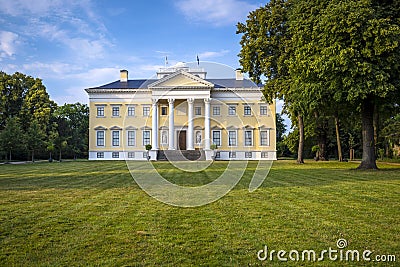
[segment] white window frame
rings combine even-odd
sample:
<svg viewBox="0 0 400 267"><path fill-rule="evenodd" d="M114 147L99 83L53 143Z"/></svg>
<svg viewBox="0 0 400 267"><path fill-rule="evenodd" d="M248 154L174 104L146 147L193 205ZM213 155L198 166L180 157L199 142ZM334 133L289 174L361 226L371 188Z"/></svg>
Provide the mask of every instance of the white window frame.
<svg viewBox="0 0 400 267"><path fill-rule="evenodd" d="M260 107L260 116L268 116L268 110L269 108L268 104L261 104ZM264 112L265 110L265 114Z"/></svg>
<svg viewBox="0 0 400 267"><path fill-rule="evenodd" d="M150 106L143 106L142 109L142 113L144 117L149 117L150 115L150 110L151 110Z"/></svg>
<svg viewBox="0 0 400 267"><path fill-rule="evenodd" d="M244 132L244 146L247 147L252 147L254 144L254 132L253 130L245 129ZM251 133L250 137L251 137L250 141L251 139L251 143L250 145L245 141L247 141L246 137L247 139L246 133L249 132Z"/></svg>
<svg viewBox="0 0 400 267"><path fill-rule="evenodd" d="M111 133L111 141L112 147L119 147L120 145L120 131L118 130L112 130ZM118 135L119 136L114 135L116 132Z"/></svg>
<svg viewBox="0 0 400 267"><path fill-rule="evenodd" d="M202 114L202 107L200 106L195 106L194 109L195 116L201 116ZM199 111L201 112L198 112Z"/></svg>
<svg viewBox="0 0 400 267"><path fill-rule="evenodd" d="M212 130L212 140L213 144L217 145L219 147L220 147L222 143L222 139L221 130ZM214 133L215 133L218 132L219 134L219 144L218 144L215 142L214 141Z"/></svg>
<svg viewBox="0 0 400 267"><path fill-rule="evenodd" d="M237 114L237 106L235 105L228 105L228 116L236 116Z"/></svg>
<svg viewBox="0 0 400 267"><path fill-rule="evenodd" d="M262 151L261 154L261 158L268 158L268 156L269 156L267 151Z"/></svg>
<svg viewBox="0 0 400 267"><path fill-rule="evenodd" d="M251 105L247 104L245 104L243 108L243 115L246 116L252 116L252 112ZM250 114L246 114L246 112L249 108Z"/></svg>
<svg viewBox="0 0 400 267"><path fill-rule="evenodd" d="M236 158L236 151L230 151L229 154L229 158Z"/></svg>
<svg viewBox="0 0 400 267"><path fill-rule="evenodd" d="M260 130L260 146L270 146L270 130ZM266 134L266 140L267 140L266 144L264 143L263 142L262 134L265 132Z"/></svg>
<svg viewBox="0 0 400 267"><path fill-rule="evenodd" d="M238 141L237 143L238 139L238 137L237 139L238 135L237 130L228 130L228 146L231 147L237 147ZM235 133L234 144L231 144L231 138L230 133L233 132Z"/></svg>
<svg viewBox="0 0 400 267"><path fill-rule="evenodd" d="M97 152L96 154L96 158L104 158L104 152Z"/></svg>
<svg viewBox="0 0 400 267"><path fill-rule="evenodd" d="M151 144L151 131L149 130L143 130L142 133L142 145L144 146L148 144ZM146 135L145 137L145 133L148 133L148 138L147 137L145 140ZM147 138L148 140L148 141L147 143Z"/></svg>
<svg viewBox="0 0 400 267"><path fill-rule="evenodd" d="M252 158L252 152L247 152L249 151L245 152L245 158Z"/></svg>
<svg viewBox="0 0 400 267"><path fill-rule="evenodd" d="M100 117L105 117L105 106L97 106L97 112L96 114L98 114L95 116ZM99 115L100 112L102 115Z"/></svg>
<svg viewBox="0 0 400 267"><path fill-rule="evenodd" d="M136 131L134 130L128 130L127 133L127 146L133 147L136 146ZM132 134L133 134L133 137L129 135ZM133 143L130 142L130 140L131 142L133 138Z"/></svg>
<svg viewBox="0 0 400 267"><path fill-rule="evenodd" d="M112 117L120 117L120 106L112 106Z"/></svg>
<svg viewBox="0 0 400 267"><path fill-rule="evenodd" d="M128 158L135 158L135 152L128 152L128 155L127 153Z"/></svg>
<svg viewBox="0 0 400 267"><path fill-rule="evenodd" d="M112 152L112 158L120 158L120 153L118 152Z"/></svg>
<svg viewBox="0 0 400 267"><path fill-rule="evenodd" d="M103 130L97 130L96 133L96 146L99 147L105 147L105 131ZM103 144L101 145L99 145L99 133L101 133L104 135L102 136Z"/></svg>
<svg viewBox="0 0 400 267"><path fill-rule="evenodd" d="M161 106L160 109L160 116L168 116L168 106ZM163 111L165 108L166 114L163 114Z"/></svg>
<svg viewBox="0 0 400 267"><path fill-rule="evenodd" d="M128 106L127 109L127 116L130 117L134 117L135 115L136 110L135 106Z"/></svg>
<svg viewBox="0 0 400 267"><path fill-rule="evenodd" d="M215 116L221 116L221 106L217 105L219 106L212 106L212 115ZM218 111L218 112L215 111L219 110Z"/></svg>

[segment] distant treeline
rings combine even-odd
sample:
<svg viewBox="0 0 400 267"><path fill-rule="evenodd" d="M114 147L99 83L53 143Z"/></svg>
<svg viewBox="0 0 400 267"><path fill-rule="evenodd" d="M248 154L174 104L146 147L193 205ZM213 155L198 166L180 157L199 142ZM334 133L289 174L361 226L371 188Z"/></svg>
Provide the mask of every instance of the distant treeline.
<svg viewBox="0 0 400 267"><path fill-rule="evenodd" d="M0 72L0 160L33 160L37 159L62 160L62 158L86 158L88 149L88 132L89 110L88 106L80 103L70 104L66 104L59 106L51 100L41 79L32 77L18 72L11 75L4 72Z"/></svg>

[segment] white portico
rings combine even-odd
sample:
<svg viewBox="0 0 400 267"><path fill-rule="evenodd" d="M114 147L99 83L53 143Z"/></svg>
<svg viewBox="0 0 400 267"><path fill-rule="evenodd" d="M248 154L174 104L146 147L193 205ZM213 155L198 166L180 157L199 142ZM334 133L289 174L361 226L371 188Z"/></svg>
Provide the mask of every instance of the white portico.
<svg viewBox="0 0 400 267"><path fill-rule="evenodd" d="M200 100L202 101L205 113L204 114L204 150L210 150L210 99L211 91L214 86L213 84L191 73L189 73L183 69L181 69L171 74L164 77L148 86L152 93L152 129L159 129L159 115L158 113L160 100L168 100L168 141L169 139L168 150L176 150L177 148L175 120L175 106L176 100L182 100L186 101L187 109L187 120L185 126L187 132L186 139L186 150L195 150L194 137L194 103ZM159 140L158 131L152 131L152 150L159 150Z"/></svg>

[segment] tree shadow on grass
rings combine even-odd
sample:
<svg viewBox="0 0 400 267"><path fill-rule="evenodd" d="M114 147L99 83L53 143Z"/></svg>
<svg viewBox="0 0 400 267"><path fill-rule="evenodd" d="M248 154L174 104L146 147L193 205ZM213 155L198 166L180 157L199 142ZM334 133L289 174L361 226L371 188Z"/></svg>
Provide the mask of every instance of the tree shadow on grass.
<svg viewBox="0 0 400 267"><path fill-rule="evenodd" d="M125 188L140 189L132 177L124 162L72 162L70 163L48 163L12 166L0 166L0 190L30 190L53 189L104 189ZM368 171L356 170L350 165L332 163L299 165L292 163L285 163L275 162L260 188L321 186L343 182L353 182L395 180L400 180L400 168L385 166L379 170ZM167 162L157 162L152 164L162 176L169 181L178 185L195 187L207 184L218 178L224 171L229 162L218 161L205 170L197 172L187 172L177 169L171 164ZM250 182L257 167L257 162L250 161L241 179L232 190L239 190L248 189Z"/></svg>

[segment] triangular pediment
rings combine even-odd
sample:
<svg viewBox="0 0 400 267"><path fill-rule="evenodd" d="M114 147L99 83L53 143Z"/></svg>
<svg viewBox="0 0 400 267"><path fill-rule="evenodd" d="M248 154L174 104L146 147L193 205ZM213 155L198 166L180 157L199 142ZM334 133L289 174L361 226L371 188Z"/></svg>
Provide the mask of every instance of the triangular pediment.
<svg viewBox="0 0 400 267"><path fill-rule="evenodd" d="M185 71L181 70L178 71L173 73L149 85L149 88L153 89L172 88L213 88L214 86L213 84L203 79Z"/></svg>

